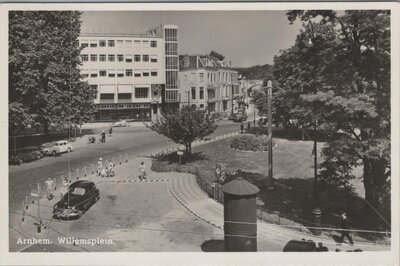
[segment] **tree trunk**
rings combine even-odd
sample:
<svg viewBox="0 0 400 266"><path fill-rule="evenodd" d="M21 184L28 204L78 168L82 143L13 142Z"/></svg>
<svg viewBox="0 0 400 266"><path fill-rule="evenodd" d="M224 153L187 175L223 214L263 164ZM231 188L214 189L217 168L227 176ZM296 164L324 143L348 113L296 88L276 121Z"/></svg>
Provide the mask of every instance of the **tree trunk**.
<svg viewBox="0 0 400 266"><path fill-rule="evenodd" d="M43 125L44 130L44 134L48 134L49 132L49 124L46 122L44 122Z"/></svg>
<svg viewBox="0 0 400 266"><path fill-rule="evenodd" d="M366 202L365 209L366 220L371 222L369 224L375 228L380 224L384 224L385 223L382 219L378 213L380 213L380 196L382 186L386 183L387 176L385 176L386 162L382 159L376 160L365 158L363 159L364 165L364 178L365 198Z"/></svg>

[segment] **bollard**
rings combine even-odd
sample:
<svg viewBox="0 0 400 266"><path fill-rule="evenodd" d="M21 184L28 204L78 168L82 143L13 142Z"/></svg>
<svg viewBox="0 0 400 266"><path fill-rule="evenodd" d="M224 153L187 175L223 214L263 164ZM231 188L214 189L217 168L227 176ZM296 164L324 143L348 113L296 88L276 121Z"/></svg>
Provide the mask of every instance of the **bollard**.
<svg viewBox="0 0 400 266"><path fill-rule="evenodd" d="M125 162L127 163L128 161L128 157L126 152L125 154L125 160L126 158Z"/></svg>
<svg viewBox="0 0 400 266"><path fill-rule="evenodd" d="M84 166L84 177L88 176L87 175L86 166Z"/></svg>
<svg viewBox="0 0 400 266"><path fill-rule="evenodd" d="M27 201L28 203L28 198L26 195L25 200L25 205L26 203L25 209L28 210L28 206Z"/></svg>
<svg viewBox="0 0 400 266"><path fill-rule="evenodd" d="M24 222L25 211L24 207L25 209L25 200L23 200L22 203L22 214L23 214L22 218L22 222Z"/></svg>
<svg viewBox="0 0 400 266"><path fill-rule="evenodd" d="M77 169L76 172L77 172L76 175L76 179L79 180L79 169Z"/></svg>
<svg viewBox="0 0 400 266"><path fill-rule="evenodd" d="M91 168L92 176L94 174L94 170L93 163L91 163Z"/></svg>
<svg viewBox="0 0 400 266"><path fill-rule="evenodd" d="M121 166L122 162L122 157L123 156L119 155L119 163Z"/></svg>
<svg viewBox="0 0 400 266"><path fill-rule="evenodd" d="M314 221L316 225L316 227L321 227L321 218L322 214L321 210L317 207L315 207L312 211L312 212L314 216ZM321 235L322 232L321 229L317 228L319 229L315 229L314 232L315 235Z"/></svg>

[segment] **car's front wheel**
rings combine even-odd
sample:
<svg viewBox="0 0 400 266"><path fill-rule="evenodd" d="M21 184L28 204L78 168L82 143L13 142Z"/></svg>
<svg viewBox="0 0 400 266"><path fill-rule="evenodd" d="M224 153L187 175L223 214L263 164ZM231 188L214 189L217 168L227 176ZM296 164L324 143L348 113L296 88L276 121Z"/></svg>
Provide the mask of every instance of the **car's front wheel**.
<svg viewBox="0 0 400 266"><path fill-rule="evenodd" d="M69 147L68 146L67 152L71 152L73 150Z"/></svg>

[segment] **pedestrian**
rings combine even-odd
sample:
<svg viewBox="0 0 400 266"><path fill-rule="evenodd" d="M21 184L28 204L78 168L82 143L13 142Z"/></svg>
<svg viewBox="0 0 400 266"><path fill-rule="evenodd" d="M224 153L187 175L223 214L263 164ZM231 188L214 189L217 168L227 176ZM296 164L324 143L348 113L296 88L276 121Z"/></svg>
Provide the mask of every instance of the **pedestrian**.
<svg viewBox="0 0 400 266"><path fill-rule="evenodd" d="M49 177L47 181L45 182L47 187L47 197L50 201L53 197L52 191L54 187L54 183L53 179Z"/></svg>
<svg viewBox="0 0 400 266"><path fill-rule="evenodd" d="M353 240L350 234L350 230L349 232L350 226L347 217L347 215L344 211L341 216L341 229L345 229L341 231L340 242L343 243L345 237L347 238L351 245L353 245Z"/></svg>
<svg viewBox="0 0 400 266"><path fill-rule="evenodd" d="M108 169L107 176L109 177L113 177L115 175L114 170L114 166L113 162L110 161L109 165L108 163Z"/></svg>
<svg viewBox="0 0 400 266"><path fill-rule="evenodd" d="M142 180L146 178L145 166L144 162L141 162L141 163L138 170L139 172L139 179Z"/></svg>
<svg viewBox="0 0 400 266"><path fill-rule="evenodd" d="M101 135L101 142L105 143L106 141L106 134L104 130L103 130L100 135Z"/></svg>
<svg viewBox="0 0 400 266"><path fill-rule="evenodd" d="M103 161L101 157L100 157L98 161L97 175L100 176L101 172L101 171L103 168Z"/></svg>
<svg viewBox="0 0 400 266"><path fill-rule="evenodd" d="M249 132L251 128L251 124L250 121L248 121L247 126L247 128L248 132Z"/></svg>
<svg viewBox="0 0 400 266"><path fill-rule="evenodd" d="M245 123L241 122L240 129L241 129L241 133L243 133L244 129L244 124Z"/></svg>
<svg viewBox="0 0 400 266"><path fill-rule="evenodd" d="M113 129L114 128L110 127L109 132L109 136L112 136Z"/></svg>
<svg viewBox="0 0 400 266"><path fill-rule="evenodd" d="M107 167L106 167L102 169L100 174L101 178L105 178L107 175L107 171L108 171Z"/></svg>

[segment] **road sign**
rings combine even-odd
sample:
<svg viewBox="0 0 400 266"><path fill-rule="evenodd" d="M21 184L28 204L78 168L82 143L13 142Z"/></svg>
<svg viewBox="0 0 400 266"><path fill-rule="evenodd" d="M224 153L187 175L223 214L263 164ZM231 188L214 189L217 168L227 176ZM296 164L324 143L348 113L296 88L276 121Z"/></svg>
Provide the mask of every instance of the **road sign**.
<svg viewBox="0 0 400 266"><path fill-rule="evenodd" d="M177 155L182 156L183 155L183 151L177 151Z"/></svg>
<svg viewBox="0 0 400 266"><path fill-rule="evenodd" d="M34 193L31 193L31 196L36 197L38 197L38 194Z"/></svg>

